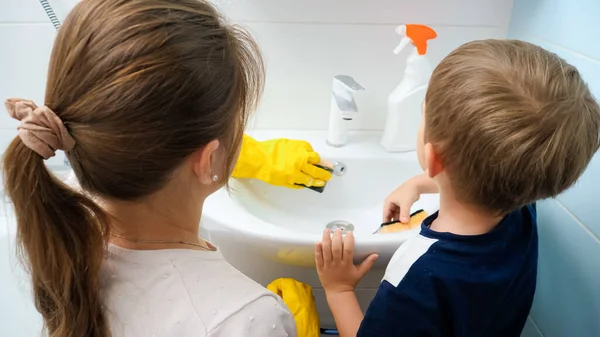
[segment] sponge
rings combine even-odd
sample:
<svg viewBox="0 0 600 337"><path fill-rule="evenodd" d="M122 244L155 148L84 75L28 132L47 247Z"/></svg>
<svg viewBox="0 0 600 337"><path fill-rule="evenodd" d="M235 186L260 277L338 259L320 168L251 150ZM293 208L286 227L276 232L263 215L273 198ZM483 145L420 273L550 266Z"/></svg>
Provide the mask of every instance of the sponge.
<svg viewBox="0 0 600 337"><path fill-rule="evenodd" d="M319 187L315 186L308 186L301 184L296 184L296 185L305 187L319 193L323 193L325 189L327 182L325 182L325 185ZM328 171L329 173L333 173L334 171L335 170L326 163L322 162L323 163L315 164L311 164L313 165L324 170Z"/></svg>
<svg viewBox="0 0 600 337"><path fill-rule="evenodd" d="M401 223L399 220L382 223L379 229L374 233L391 233L403 231L412 229L420 225L423 221L429 215L423 210L419 210L411 214L410 218L408 223Z"/></svg>

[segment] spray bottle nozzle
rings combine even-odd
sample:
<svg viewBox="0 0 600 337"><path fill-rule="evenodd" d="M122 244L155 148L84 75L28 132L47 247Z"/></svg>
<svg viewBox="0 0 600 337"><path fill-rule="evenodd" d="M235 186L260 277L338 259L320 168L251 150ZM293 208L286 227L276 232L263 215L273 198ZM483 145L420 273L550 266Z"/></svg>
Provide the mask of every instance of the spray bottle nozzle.
<svg viewBox="0 0 600 337"><path fill-rule="evenodd" d="M402 36L402 38L398 46L394 50L394 54L398 54L409 42L413 44L416 48L418 55L425 55L427 50L427 40L433 39L437 37L437 33L431 28L425 25L415 24L407 24L405 25L401 25L396 28L396 33Z"/></svg>

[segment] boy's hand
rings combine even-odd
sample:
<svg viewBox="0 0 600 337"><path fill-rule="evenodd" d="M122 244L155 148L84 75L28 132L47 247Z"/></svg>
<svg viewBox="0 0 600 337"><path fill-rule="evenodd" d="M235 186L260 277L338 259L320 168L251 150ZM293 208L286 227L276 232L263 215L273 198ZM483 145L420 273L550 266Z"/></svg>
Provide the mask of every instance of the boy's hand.
<svg viewBox="0 0 600 337"><path fill-rule="evenodd" d="M425 174L414 177L407 181L390 194L386 199L385 202L382 222L388 222L394 220L398 220L403 223L408 223L410 219L410 211L413 204L419 200L421 194L432 193L438 193L437 183Z"/></svg>
<svg viewBox="0 0 600 337"><path fill-rule="evenodd" d="M417 185L411 180L407 181L391 193L385 200L385 202L382 222L387 222L395 220L398 220L403 223L407 223L410 218L410 211L413 204L420 199L420 194Z"/></svg>
<svg viewBox="0 0 600 337"><path fill-rule="evenodd" d="M339 293L353 291L355 287L359 282L371 268L378 257L378 254L372 254L359 265L355 266L353 262L354 237L352 232L348 232L343 239L341 229L334 230L333 240L328 229L323 232L322 242L317 243L315 247L315 255L317 270L320 280L326 293Z"/></svg>

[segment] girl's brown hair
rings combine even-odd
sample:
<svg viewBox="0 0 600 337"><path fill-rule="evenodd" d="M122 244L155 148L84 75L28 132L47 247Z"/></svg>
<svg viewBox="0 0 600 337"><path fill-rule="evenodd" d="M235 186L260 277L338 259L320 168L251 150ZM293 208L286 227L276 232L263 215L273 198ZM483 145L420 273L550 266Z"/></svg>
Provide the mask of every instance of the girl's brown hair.
<svg viewBox="0 0 600 337"><path fill-rule="evenodd" d="M218 138L228 151L228 164L219 175L225 182L232 170L248 114L254 109L261 94L264 72L259 50L252 38L238 28L227 24L208 1L188 0L87 0L80 2L67 17L55 41L48 73L45 104L57 114L67 127L77 144L66 154L83 189L102 198L135 201L160 189L167 183L171 173L191 154L211 141ZM18 224L17 242L31 273L36 307L42 315L50 337L109 336L109 327L103 315L99 294L99 275L108 235L108 217L100 207L87 197L65 186L47 170L41 157L16 138L4 153L4 171L6 190L14 205Z"/></svg>

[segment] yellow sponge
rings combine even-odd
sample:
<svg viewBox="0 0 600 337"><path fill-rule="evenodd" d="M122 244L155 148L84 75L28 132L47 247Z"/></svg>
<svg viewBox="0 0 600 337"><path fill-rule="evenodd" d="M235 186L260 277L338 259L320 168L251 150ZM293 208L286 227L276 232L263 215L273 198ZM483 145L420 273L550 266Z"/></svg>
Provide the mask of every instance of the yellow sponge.
<svg viewBox="0 0 600 337"><path fill-rule="evenodd" d="M424 210L420 210L413 213L410 218L408 223L402 223L399 221L395 221L382 224L376 233L391 233L403 231L412 229L418 226L420 226L423 221L429 215Z"/></svg>

